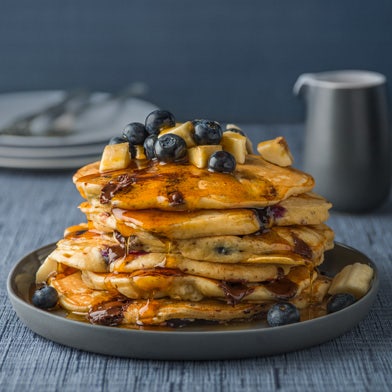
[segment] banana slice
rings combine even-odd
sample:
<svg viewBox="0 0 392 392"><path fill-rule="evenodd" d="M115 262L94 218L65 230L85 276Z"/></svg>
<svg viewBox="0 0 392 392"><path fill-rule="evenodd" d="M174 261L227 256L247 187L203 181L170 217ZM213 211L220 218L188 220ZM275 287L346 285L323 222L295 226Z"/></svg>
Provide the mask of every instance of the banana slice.
<svg viewBox="0 0 392 392"><path fill-rule="evenodd" d="M247 137L246 138L246 143L247 153L249 154L253 154L253 145L251 140ZM226 126L226 130L233 129L239 130L239 131L243 132L241 128L238 126L234 124L227 124Z"/></svg>
<svg viewBox="0 0 392 392"><path fill-rule="evenodd" d="M145 150L144 152L144 147L140 145L136 145L134 146L135 150L135 159L137 159L141 160L146 159Z"/></svg>
<svg viewBox="0 0 392 392"><path fill-rule="evenodd" d="M333 280L330 288L328 292L331 296L340 293L349 293L353 295L358 299L364 296L368 292L374 272L372 268L368 264L354 263L345 267L335 276Z"/></svg>
<svg viewBox="0 0 392 392"><path fill-rule="evenodd" d="M208 163L209 158L214 152L222 150L222 146L220 145L203 145L199 146L193 147L188 150L188 154L189 162L193 164L195 166L199 168L206 168Z"/></svg>
<svg viewBox="0 0 392 392"><path fill-rule="evenodd" d="M185 141L188 148L194 147L196 144L193 138L194 126L192 122L191 121L187 121L187 122L181 124L177 124L175 127L163 130L161 132L158 137L168 133L176 134L176 135L181 137Z"/></svg>
<svg viewBox="0 0 392 392"><path fill-rule="evenodd" d="M113 300L118 293L113 291L112 292L99 290L94 290L88 287L82 280L80 271L60 279L54 277L49 284L55 288L59 295L59 303L66 310L74 312L87 312L91 307L106 301Z"/></svg>
<svg viewBox="0 0 392 392"><path fill-rule="evenodd" d="M260 142L257 146L257 150L262 157L267 161L283 167L290 166L293 164L293 158L292 156L285 138L281 137L277 137L276 139Z"/></svg>
<svg viewBox="0 0 392 392"><path fill-rule="evenodd" d="M247 153L246 142L247 138L241 134L231 131L224 132L220 143L224 150L232 154L235 158L237 163L242 164L245 162L246 157Z"/></svg>
<svg viewBox="0 0 392 392"><path fill-rule="evenodd" d="M129 142L114 144L110 145L106 145L103 152L101 162L100 160L99 172L101 173L114 170L126 169L129 165L131 160L129 150Z"/></svg>
<svg viewBox="0 0 392 392"><path fill-rule="evenodd" d="M36 282L37 284L46 282L49 276L50 276L54 273L57 272L57 268L58 264L56 260L48 256L38 270L36 274Z"/></svg>

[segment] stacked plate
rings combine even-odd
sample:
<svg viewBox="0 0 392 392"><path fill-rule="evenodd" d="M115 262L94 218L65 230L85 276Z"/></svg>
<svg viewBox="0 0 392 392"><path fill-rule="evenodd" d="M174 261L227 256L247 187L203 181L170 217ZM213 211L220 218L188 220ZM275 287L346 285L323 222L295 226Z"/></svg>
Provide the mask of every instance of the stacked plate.
<svg viewBox="0 0 392 392"><path fill-rule="evenodd" d="M157 107L152 104L137 98L132 97L120 100L108 99L108 94L96 92L91 95L91 101L96 103L91 105L76 118L71 132L64 132L57 135L53 133L49 135L34 135L27 131L23 135L0 133L0 167L12 168L54 170L63 169L74 169L99 159L104 147L112 136L120 136L122 130L127 123L136 121L144 123L145 117ZM0 94L0 129L5 128L21 117L38 112L63 100L66 93L62 91L33 91L4 94Z"/></svg>

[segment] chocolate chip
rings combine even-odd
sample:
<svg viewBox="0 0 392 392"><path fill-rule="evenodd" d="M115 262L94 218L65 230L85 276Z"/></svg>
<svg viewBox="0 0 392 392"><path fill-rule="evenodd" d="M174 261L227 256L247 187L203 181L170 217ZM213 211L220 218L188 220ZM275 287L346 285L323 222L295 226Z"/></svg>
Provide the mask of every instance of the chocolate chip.
<svg viewBox="0 0 392 392"><path fill-rule="evenodd" d="M254 291L254 288L248 286L242 281L222 281L218 284L222 289L226 298L227 303L233 306L238 303L246 296L250 294Z"/></svg>
<svg viewBox="0 0 392 392"><path fill-rule="evenodd" d="M179 205L184 204L184 199L182 193L178 191L175 191L168 194L169 205L170 204L171 206L175 206Z"/></svg>
<svg viewBox="0 0 392 392"><path fill-rule="evenodd" d="M120 324L124 317L124 312L126 308L130 301L126 300L119 299L101 304L92 308L88 313L87 318L92 324L96 324L110 326L116 326Z"/></svg>
<svg viewBox="0 0 392 392"><path fill-rule="evenodd" d="M101 191L100 200L101 204L108 204L113 197L116 192L127 187L135 182L135 179L128 174L123 174L118 176L115 180L110 181L103 187Z"/></svg>
<svg viewBox="0 0 392 392"><path fill-rule="evenodd" d="M309 260L311 260L313 255L312 249L310 248L308 244L298 237L293 233L291 233L292 239L293 237L294 247L294 252L304 257Z"/></svg>

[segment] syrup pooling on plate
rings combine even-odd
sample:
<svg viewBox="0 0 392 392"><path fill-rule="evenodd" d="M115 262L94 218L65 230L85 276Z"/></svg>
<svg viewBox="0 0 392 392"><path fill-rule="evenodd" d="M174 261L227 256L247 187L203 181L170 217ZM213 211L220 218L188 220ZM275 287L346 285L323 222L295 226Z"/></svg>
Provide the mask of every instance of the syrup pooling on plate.
<svg viewBox="0 0 392 392"><path fill-rule="evenodd" d="M58 305L72 314L83 315L90 323L124 327L179 328L194 323L209 323L216 324L243 323L268 319L274 325L295 320L298 314L304 319L323 313L327 299L345 291L355 291L356 299L364 295L369 287L372 271L360 265L346 270L332 280L320 274L317 267L323 263L325 251L333 247L334 232L325 224L331 204L322 197L312 192L314 181L311 176L292 167L293 160L284 138L264 141L257 146L258 154L254 154L252 144L243 131L231 124L225 128L215 121L199 119L178 123L169 111L155 111L148 116L145 124L131 123L105 147L100 161L79 169L72 179L85 201L79 206L88 222L69 229L37 272L37 284L48 285L56 289L59 296ZM336 309L341 304L333 303L327 309ZM272 316L268 309L276 309ZM295 317L285 314L290 310Z"/></svg>

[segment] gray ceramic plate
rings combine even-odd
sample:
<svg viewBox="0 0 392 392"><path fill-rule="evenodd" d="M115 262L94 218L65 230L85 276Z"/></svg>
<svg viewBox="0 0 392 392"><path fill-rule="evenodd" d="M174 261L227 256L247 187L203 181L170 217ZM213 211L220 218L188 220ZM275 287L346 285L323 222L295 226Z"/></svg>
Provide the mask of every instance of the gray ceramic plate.
<svg viewBox="0 0 392 392"><path fill-rule="evenodd" d="M78 117L75 126L75 132L62 136L24 136L0 134L0 145L5 149L10 146L15 152L15 147L27 148L42 147L62 148L66 146L77 146L95 143L106 143L113 136L117 136L126 124L132 121L144 121L146 116L158 107L141 99L131 97L119 105L117 101L110 102L106 105L93 106ZM59 102L64 97L65 91L29 91L12 93L0 94L0 129L22 116L36 112L52 104ZM97 92L91 97L96 101L106 98L108 94ZM21 151L15 157L23 157L25 151Z"/></svg>
<svg viewBox="0 0 392 392"><path fill-rule="evenodd" d="M338 312L311 320L285 326L270 328L263 322L255 322L242 325L190 327L174 330L140 330L98 326L66 318L64 314L45 311L32 306L29 299L29 289L34 281L35 272L48 253L54 248L54 243L28 254L13 268L9 275L7 285L9 297L18 316L31 330L46 338L65 345L88 351L104 354L134 358L173 360L198 360L231 359L270 355L288 352L323 343L344 333L356 325L369 311L376 297L379 283L377 270L373 262L361 252L342 244L337 244L333 250L326 253L326 259L322 267L322 271L332 276L348 264L356 262L367 263L375 269L375 276L368 294L352 305Z"/></svg>

